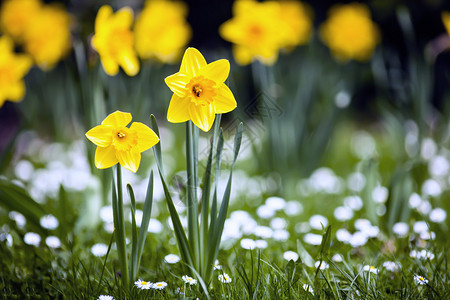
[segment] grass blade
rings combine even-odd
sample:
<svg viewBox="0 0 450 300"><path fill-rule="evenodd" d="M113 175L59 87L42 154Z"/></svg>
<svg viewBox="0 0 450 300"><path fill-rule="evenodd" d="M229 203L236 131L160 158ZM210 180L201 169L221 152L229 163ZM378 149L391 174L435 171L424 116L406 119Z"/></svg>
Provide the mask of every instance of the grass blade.
<svg viewBox="0 0 450 300"><path fill-rule="evenodd" d="M148 186L144 205L142 222L141 223L139 235L137 247L137 257L138 259L137 264L137 268L139 268L143 250L145 245L145 241L147 236L149 223L150 222L151 214L153 199L153 171L151 171Z"/></svg>

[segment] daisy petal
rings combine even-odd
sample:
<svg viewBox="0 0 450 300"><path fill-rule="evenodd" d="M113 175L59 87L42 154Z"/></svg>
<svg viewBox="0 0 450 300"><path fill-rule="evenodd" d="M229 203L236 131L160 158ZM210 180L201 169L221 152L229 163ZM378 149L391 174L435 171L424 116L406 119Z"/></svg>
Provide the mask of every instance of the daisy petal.
<svg viewBox="0 0 450 300"><path fill-rule="evenodd" d="M190 117L193 123L202 130L206 132L209 131L214 121L215 117L215 111L213 105L199 105L191 104L189 107L189 111Z"/></svg>
<svg viewBox="0 0 450 300"><path fill-rule="evenodd" d="M114 146L110 145L112 146L104 147L97 147L95 154L95 164L97 168L101 169L105 169L111 167L119 162L116 156L116 152Z"/></svg>
<svg viewBox="0 0 450 300"><path fill-rule="evenodd" d="M200 75L204 75L205 77L214 81L218 84L223 83L227 78L229 74L230 70L230 64L228 60L224 59L220 59L209 64L202 68L199 73Z"/></svg>
<svg viewBox="0 0 450 300"><path fill-rule="evenodd" d="M199 69L207 65L206 61L203 56L197 49L190 47L185 51L180 69L180 72L188 75L193 77L198 75Z"/></svg>
<svg viewBox="0 0 450 300"><path fill-rule="evenodd" d="M112 126L106 125L99 125L91 129L85 134L87 138L97 146L102 147L107 147L111 145L112 139L112 130L113 130Z"/></svg>
<svg viewBox="0 0 450 300"><path fill-rule="evenodd" d="M141 156L140 152L136 151L116 151L116 155L120 164L125 168L135 173L138 170L141 158Z"/></svg>
<svg viewBox="0 0 450 300"><path fill-rule="evenodd" d="M222 84L217 90L217 94L214 98L214 104L216 113L220 113L220 114L229 112L233 110L237 107L237 104L235 99L234 96L229 88L224 84Z"/></svg>
<svg viewBox="0 0 450 300"><path fill-rule="evenodd" d="M139 152L142 152L147 150L155 145L159 142L159 139L155 132L150 128L144 124L139 122L135 122L131 124L130 129L136 131L138 135L138 140L137 138L138 143L137 146L139 150Z"/></svg>
<svg viewBox="0 0 450 300"><path fill-rule="evenodd" d="M190 116L188 108L190 101L188 98L182 98L178 96L175 94L173 94L169 106L167 116L168 121L172 123L179 123L184 122L190 119Z"/></svg>
<svg viewBox="0 0 450 300"><path fill-rule="evenodd" d="M120 127L124 127L131 122L133 116L129 113L125 113L120 111L114 111L116 112L112 113L105 118L101 124L104 125L111 125L115 128Z"/></svg>
<svg viewBox="0 0 450 300"><path fill-rule="evenodd" d="M165 82L170 89L170 90L176 94L180 97L184 97L186 94L186 86L189 82L190 78L189 76L183 73L179 72L165 78Z"/></svg>

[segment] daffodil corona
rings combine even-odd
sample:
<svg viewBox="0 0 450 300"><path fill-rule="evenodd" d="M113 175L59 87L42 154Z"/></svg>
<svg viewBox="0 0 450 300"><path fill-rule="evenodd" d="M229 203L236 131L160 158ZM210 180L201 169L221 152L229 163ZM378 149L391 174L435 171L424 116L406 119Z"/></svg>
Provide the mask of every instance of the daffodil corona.
<svg viewBox="0 0 450 300"><path fill-rule="evenodd" d="M191 120L198 127L204 131L209 131L215 119L215 114L220 114L229 112L235 109L237 105L236 101L231 91L224 83L228 76L230 68L229 62L224 59L218 60L208 64L200 52L194 48L188 48L184 54L179 72L167 77L165 81L168 86L174 93L170 102L167 117L169 122L176 123L184 122Z"/></svg>
<svg viewBox="0 0 450 300"><path fill-rule="evenodd" d="M152 147L159 142L158 136L148 127L144 124L139 122L133 122L129 128L125 126L130 123L132 119L132 114L116 111L103 120L102 124L93 128L86 133L86 137L97 146L95 154L95 163L97 168L102 169L108 168L118 163L125 168L133 172L137 172L141 159L141 152L145 151Z"/></svg>
<svg viewBox="0 0 450 300"><path fill-rule="evenodd" d="M139 71L139 62L134 47L134 35L130 28L133 22L133 12L128 6L121 9L114 14L112 9L109 5L104 5L99 10L95 22L95 32L91 43L93 47L99 54L103 68L108 75L113 76L117 74L119 70L119 64L128 76L135 76Z"/></svg>
<svg viewBox="0 0 450 300"><path fill-rule="evenodd" d="M25 92L25 85L23 81L23 78L27 73L32 65L32 61L29 56L22 54L15 54L13 42L8 36L2 36L0 39L0 106L1 108L6 100L17 102L21 100L24 96Z"/></svg>

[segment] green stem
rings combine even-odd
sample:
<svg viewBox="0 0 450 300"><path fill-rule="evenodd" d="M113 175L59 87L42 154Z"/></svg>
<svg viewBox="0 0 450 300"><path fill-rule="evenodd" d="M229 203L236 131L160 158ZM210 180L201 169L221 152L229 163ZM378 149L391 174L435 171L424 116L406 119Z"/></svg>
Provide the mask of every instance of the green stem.
<svg viewBox="0 0 450 300"><path fill-rule="evenodd" d="M113 208L115 231L115 235L119 259L120 268L122 281L124 287L128 287L129 281L126 250L125 233L125 229L123 209L123 199L122 186L121 169L120 165L117 165L117 193L116 195L114 183L113 184Z"/></svg>
<svg viewBox="0 0 450 300"><path fill-rule="evenodd" d="M188 121L186 125L186 147L187 169L187 178L188 182L187 185L188 193L187 191L188 215L188 231L189 241L192 253L193 253L192 257L194 265L194 269L199 271L200 269L199 237L198 208L197 194L196 187L197 189L196 183L195 160L194 151L197 147L196 146L197 141L193 137L193 125L191 121Z"/></svg>

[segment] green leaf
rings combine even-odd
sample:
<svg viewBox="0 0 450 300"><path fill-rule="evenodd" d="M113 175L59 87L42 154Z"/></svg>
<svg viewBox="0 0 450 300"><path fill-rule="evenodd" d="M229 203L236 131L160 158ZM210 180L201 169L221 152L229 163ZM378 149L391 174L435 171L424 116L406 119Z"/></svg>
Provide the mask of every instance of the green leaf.
<svg viewBox="0 0 450 300"><path fill-rule="evenodd" d="M139 268L143 250L145 245L145 241L147 236L149 223L150 222L151 214L153 199L153 171L151 171L145 200L143 212L143 216L140 229L138 242L137 249L138 249L137 256L138 259L137 268Z"/></svg>
<svg viewBox="0 0 450 300"><path fill-rule="evenodd" d="M0 203L10 211L16 211L24 215L27 221L27 224L33 228L33 230L46 235L46 231L40 225L40 219L43 215L47 214L46 210L38 203L33 200L29 195L26 190L21 187L16 185L8 180L0 178Z"/></svg>
<svg viewBox="0 0 450 300"><path fill-rule="evenodd" d="M131 185L127 183L127 189L130 199L131 203L132 225L132 250L131 254L130 277L130 286L132 285L136 278L137 273L138 269L138 263L137 242L137 229L135 215L135 209L136 211L135 202L135 198L133 190Z"/></svg>
<svg viewBox="0 0 450 300"><path fill-rule="evenodd" d="M299 255L302 262L309 267L314 267L314 260L312 257L305 248L299 239L297 239L297 251Z"/></svg>
<svg viewBox="0 0 450 300"><path fill-rule="evenodd" d="M158 168L163 175L164 173L164 171L162 161L161 141L152 147L156 161ZM150 126L159 138L160 136L158 126L156 120L156 119L153 114L150 117Z"/></svg>

